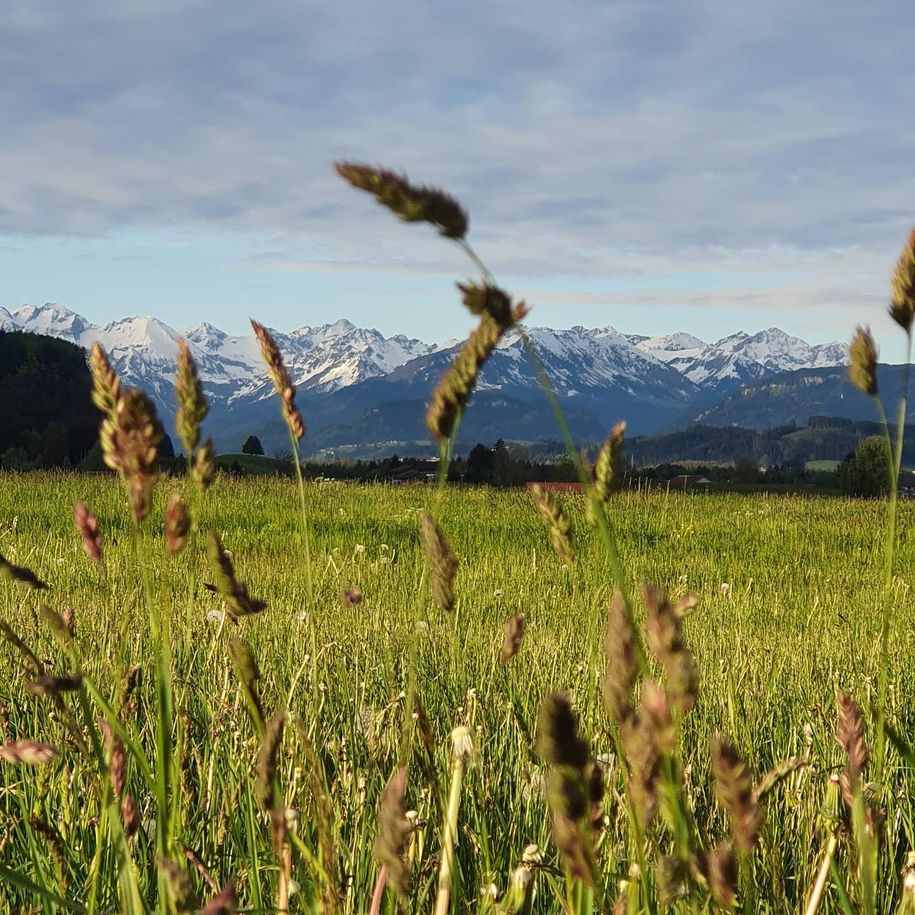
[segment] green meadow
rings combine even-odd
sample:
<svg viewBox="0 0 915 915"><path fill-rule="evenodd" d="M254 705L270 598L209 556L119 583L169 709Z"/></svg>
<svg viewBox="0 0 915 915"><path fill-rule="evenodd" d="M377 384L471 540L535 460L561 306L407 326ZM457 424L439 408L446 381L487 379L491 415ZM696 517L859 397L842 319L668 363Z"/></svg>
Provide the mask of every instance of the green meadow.
<svg viewBox="0 0 915 915"><path fill-rule="evenodd" d="M196 911L232 880L240 911L276 911L279 872L288 870L289 911L366 912L380 873L373 851L381 795L408 746L409 898L385 891L380 911L432 911L440 877L443 827L454 768L450 732L467 725L473 740L460 787L450 911L610 911L636 872L615 728L602 703L603 643L614 582L605 550L585 522L581 495L561 493L578 557L570 568L559 562L527 492L454 487L359 485L305 482L314 596L310 595L297 489L293 480L219 478L204 497L182 479L159 482L151 515L136 534L122 487L107 475L29 474L0 479L0 555L46 582L45 591L0 579L0 614L8 629L0 648L0 728L6 741L34 740L54 746L58 754L43 766L0 764L0 911ZM683 627L700 672L698 701L682 722L681 790L697 834L711 849L730 829L711 787L710 742L723 734L739 749L755 779L792 756L801 760L761 801L765 816L755 849L741 864L739 909L763 912L803 911L832 835L837 837L818 910L826 912L862 911L858 850L830 777L846 764L836 738L836 690L846 689L862 709L871 755L877 671L887 664L887 720L901 736L915 731L915 621L909 572L915 560L914 507L901 502L887 658L880 658L885 502L790 496L621 492L609 502L608 517L633 594L643 581L699 600ZM557 689L569 695L606 784L596 842L597 886L584 897L571 891L551 835L543 759L535 750L538 706ZM882 785L864 788L879 795L878 912L896 909L907 852L913 848L913 771L890 744ZM271 837L270 819L257 798L259 739L226 646L232 636L246 641L260 670L256 686L265 716L288 710L274 776L289 835L285 860ZM124 793L134 798L139 828L126 837L109 788L100 789L92 729L108 708L129 738ZM431 601L418 534L420 513L433 508L458 560L455 608L448 614ZM205 533L217 531L241 581L268 609L233 623L212 584ZM165 501L173 490L183 491L197 523L184 550L170 557L162 540ZM29 647L49 675L83 674L83 687L52 698L26 688L35 671L10 631ZM99 566L84 555L72 518L77 498L98 515L104 560ZM41 605L75 612L70 654L53 638ZM506 620L521 612L528 628L519 652L505 664L498 659ZM645 848L668 849L663 813L645 837ZM161 671L171 682L167 734L162 733ZM404 720L411 669L415 671L415 711ZM518 870L527 849L523 898L518 897ZM156 860L163 842L175 869ZM695 902L673 902L672 910L696 911ZM667 910L650 894L647 909Z"/></svg>

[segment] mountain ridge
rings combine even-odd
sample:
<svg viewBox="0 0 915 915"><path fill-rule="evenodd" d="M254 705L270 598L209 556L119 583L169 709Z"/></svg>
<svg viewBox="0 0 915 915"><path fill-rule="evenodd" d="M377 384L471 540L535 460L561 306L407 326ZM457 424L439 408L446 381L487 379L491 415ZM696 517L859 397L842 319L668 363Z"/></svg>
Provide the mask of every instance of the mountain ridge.
<svg viewBox="0 0 915 915"><path fill-rule="evenodd" d="M702 406L733 394L744 386L786 371L837 366L845 362L846 346L837 342L812 345L775 327L753 334L741 330L710 344L685 331L654 337L623 333L610 326L591 328L580 325L564 329L529 327L528 332L563 405L574 413L578 435L588 436L624 416L634 431L655 432ZM420 411L413 422L405 405L422 404L461 343L430 343L402 335L388 336L341 319L330 323L273 332L302 399L310 409L309 425L317 435L309 447L360 447L368 442L343 442L346 437L366 438L368 426L396 441L427 442ZM17 329L61 338L87 349L96 339L106 348L114 366L126 383L143 387L155 398L166 420L174 415L174 361L179 336L186 336L210 401L212 430L218 445L234 441L243 431L260 432L272 446L283 447L282 427L274 410L261 418L255 410L273 395L254 336L234 336L205 321L180 332L153 316L132 316L99 325L57 304L0 309L0 329ZM534 368L518 334L505 335L480 376L476 401L487 404L505 420L507 439L549 422ZM381 430L370 421L381 416L401 418L391 430ZM495 426L478 416L480 431Z"/></svg>

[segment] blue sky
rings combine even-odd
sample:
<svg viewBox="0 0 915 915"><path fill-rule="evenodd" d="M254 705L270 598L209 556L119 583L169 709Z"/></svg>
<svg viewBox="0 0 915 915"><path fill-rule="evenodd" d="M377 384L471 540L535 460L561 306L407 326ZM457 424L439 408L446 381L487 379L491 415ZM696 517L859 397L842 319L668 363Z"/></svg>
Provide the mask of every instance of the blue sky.
<svg viewBox="0 0 915 915"><path fill-rule="evenodd" d="M421 226L399 225L366 197L343 186L330 167L335 158L353 158L401 168L418 181L443 185L463 201L471 213L471 240L506 287L530 299L533 324L614 326L628 332L690 331L706 338L776 325L814 341L848 338L857 322L872 323L890 359L901 351L884 313L889 271L915 215L915 120L911 117L915 23L903 2L690 0L387 2L312 3L301 0L105 0L6 0L0 26L0 306L56 301L99 323L133 313L152 313L179 328L205 320L239 333L250 314L281 330L343 317L390 332L444 340L468 329L451 284L471 272L460 252Z"/></svg>

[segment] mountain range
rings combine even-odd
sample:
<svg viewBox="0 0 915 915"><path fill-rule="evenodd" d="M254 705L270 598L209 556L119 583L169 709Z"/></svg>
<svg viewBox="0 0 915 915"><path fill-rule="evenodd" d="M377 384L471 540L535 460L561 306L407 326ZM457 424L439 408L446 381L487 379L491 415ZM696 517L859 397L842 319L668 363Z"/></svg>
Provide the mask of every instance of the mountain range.
<svg viewBox="0 0 915 915"><path fill-rule="evenodd" d="M837 342L813 346L774 327L752 335L741 331L710 344L684 332L657 337L624 334L611 327L590 329L578 326L567 329L529 328L529 336L557 392L574 435L582 441L598 440L613 422L624 417L635 435L686 426L751 386L800 372L827 372L841 377L848 347ZM400 335L389 337L340 319L334 323L273 332L297 386L299 400L310 428L305 451L322 456L428 451L430 447L422 416L430 392L461 342L434 344ZM188 340L211 405L206 427L220 451L236 451L247 434L257 434L268 450L283 449L287 441L254 335L232 336L206 322L180 332L153 317L129 317L101 326L56 304L0 309L0 330L18 330L61 338L85 348L99 340L126 383L144 388L154 397L168 427L174 418L174 360L180 335ZM459 444L505 439L535 441L558 436L531 361L518 334L509 333L487 363L461 429Z"/></svg>

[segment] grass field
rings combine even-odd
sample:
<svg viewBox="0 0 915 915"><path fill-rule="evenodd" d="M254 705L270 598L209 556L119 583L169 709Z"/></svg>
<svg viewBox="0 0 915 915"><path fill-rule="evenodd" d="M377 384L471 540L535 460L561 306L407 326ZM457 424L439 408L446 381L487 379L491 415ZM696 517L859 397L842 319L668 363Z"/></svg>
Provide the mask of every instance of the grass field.
<svg viewBox="0 0 915 915"><path fill-rule="evenodd" d="M512 874L531 842L543 851L526 904L532 911L560 911L564 882L550 832L542 763L533 748L538 705L554 689L570 694L607 783L594 910L610 911L632 861L611 721L601 703L602 644L612 590L611 572L574 496L564 496L579 554L571 570L559 563L526 493L446 488L439 515L459 564L456 609L448 615L429 600L418 539L418 516L434 497L433 488L307 484L315 603L310 608L295 484L277 479L218 480L203 499L180 481L163 482L139 543L120 486L109 476L10 475L0 478L0 555L35 572L50 588L39 593L0 580L0 615L55 675L71 669L37 610L43 600L59 611L73 607L80 668L115 709L128 671L138 664L145 674L120 715L150 760L159 759L152 622L169 633L174 722L169 729L168 843L194 898L202 901L232 878L244 911L274 911L278 869L268 818L255 799L258 746L225 646L231 630L240 632L257 658L265 713L291 711L277 765L282 804L292 810L292 911L366 911L379 871L372 852L381 790L397 769L412 634L417 628L417 696L426 714L416 727L405 805L418 813L408 845L413 875L409 911L431 911L436 892L451 755L449 733L460 724L472 727L474 752L462 787L451 911L508 911ZM692 591L701 601L684 626L701 673L699 701L684 723L684 784L697 829L710 848L729 828L711 790L709 744L719 731L733 740L757 775L793 755L810 761L772 791L759 845L742 870L740 905L747 912L801 911L836 823L828 780L845 762L835 739L835 692L844 686L866 710L877 688L885 504L805 497L619 493L608 510L630 583L652 582L679 596ZM62 709L26 690L21 652L0 640L0 721L7 741L29 738L54 744L61 754L45 767L0 766L0 857L7 879L0 883L0 911L132 910L123 900L133 892L138 905L180 911L181 881L156 868L157 796L130 752L125 791L135 798L141 829L127 840L111 825L117 814L95 790L93 767L65 728L65 715L79 716L80 691L62 694ZM216 528L251 593L269 604L265 612L235 624L222 619L223 600L203 587L212 580L202 532L176 557L167 557L161 533L165 499L183 487L203 529ZM915 729L915 621L909 572L915 560L912 507L903 503L889 649L888 719L904 735ZM915 848L912 771L890 751L882 800L878 912L894 911L907 850ZM819 911L861 911L851 840L842 832ZM106 554L102 569L84 557L72 521L74 499L83 499L98 515ZM504 666L497 661L506 619L522 610L529 629L519 654ZM328 870L340 895L321 897ZM364 597L355 606L339 596L355 587ZM395 911L394 895L386 893L382 911Z"/></svg>

